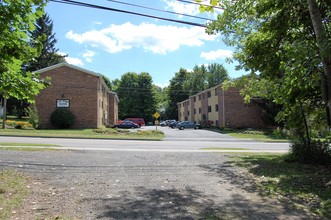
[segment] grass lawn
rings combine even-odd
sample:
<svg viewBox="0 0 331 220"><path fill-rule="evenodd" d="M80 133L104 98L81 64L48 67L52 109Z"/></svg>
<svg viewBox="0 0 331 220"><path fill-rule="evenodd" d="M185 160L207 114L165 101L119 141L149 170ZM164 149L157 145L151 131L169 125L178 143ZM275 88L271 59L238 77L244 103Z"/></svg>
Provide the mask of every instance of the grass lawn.
<svg viewBox="0 0 331 220"><path fill-rule="evenodd" d="M62 147L58 145L48 144L42 144L28 143L24 143L6 142L0 142L0 150L5 150L24 151L42 151L57 150L54 148L51 147Z"/></svg>
<svg viewBox="0 0 331 220"><path fill-rule="evenodd" d="M331 166L312 165L295 163L289 163L284 160L287 155L263 154L257 154L246 153L242 154L237 154L233 158L232 164L243 167L248 170L249 174L255 181L259 188L259 191L262 195L275 198L289 205L293 205L310 211L318 216L322 216L331 219Z"/></svg>
<svg viewBox="0 0 331 220"><path fill-rule="evenodd" d="M164 133L160 131L150 130L141 130L137 129L133 130L129 129L115 129L111 128L91 129L42 129L38 130L18 129L12 128L2 129L2 120L0 120L0 135L7 136L16 136L39 137L52 137L75 138L93 138L116 139L135 139L160 140L164 137ZM11 121L11 123L23 122L27 122L27 118L19 119L13 116L7 116L7 121Z"/></svg>
<svg viewBox="0 0 331 220"><path fill-rule="evenodd" d="M247 139L251 139L260 141L273 142L288 142L289 140L285 138L278 137L267 132L261 131L255 130L257 131L251 130L222 130L221 133L227 134L233 137Z"/></svg>
<svg viewBox="0 0 331 220"><path fill-rule="evenodd" d="M117 139L142 139L157 140L161 140L164 136L163 132L158 131L130 130L114 129L108 128L110 129L55 129L33 130L11 129L0 129L0 135L7 136L17 136L40 137L53 137L74 138L94 138Z"/></svg>
<svg viewBox="0 0 331 220"><path fill-rule="evenodd" d="M239 150L237 151L244 150L251 150L248 148L200 148L203 150Z"/></svg>
<svg viewBox="0 0 331 220"><path fill-rule="evenodd" d="M27 178L13 170L1 170L0 173L0 208L1 206L0 215L0 219L10 219L11 215L12 215L12 211L19 207L25 197L27 196L28 192L28 187L27 189L28 182Z"/></svg>

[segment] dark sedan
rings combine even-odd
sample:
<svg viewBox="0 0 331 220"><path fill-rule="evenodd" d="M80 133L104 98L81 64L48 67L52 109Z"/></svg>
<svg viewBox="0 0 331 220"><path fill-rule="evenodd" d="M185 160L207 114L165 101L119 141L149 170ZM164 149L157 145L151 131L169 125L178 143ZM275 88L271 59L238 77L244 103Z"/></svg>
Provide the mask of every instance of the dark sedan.
<svg viewBox="0 0 331 220"><path fill-rule="evenodd" d="M118 124L114 125L115 128L137 128L141 127L137 124L131 121L130 121L126 120L128 121L123 121Z"/></svg>
<svg viewBox="0 0 331 220"><path fill-rule="evenodd" d="M174 128L176 128L178 123L180 123L180 121L177 121L173 122L168 126L173 129Z"/></svg>
<svg viewBox="0 0 331 220"><path fill-rule="evenodd" d="M181 130L186 129L184 128L188 128L201 129L202 127L201 125L195 122L189 121L185 121L178 123L176 127Z"/></svg>

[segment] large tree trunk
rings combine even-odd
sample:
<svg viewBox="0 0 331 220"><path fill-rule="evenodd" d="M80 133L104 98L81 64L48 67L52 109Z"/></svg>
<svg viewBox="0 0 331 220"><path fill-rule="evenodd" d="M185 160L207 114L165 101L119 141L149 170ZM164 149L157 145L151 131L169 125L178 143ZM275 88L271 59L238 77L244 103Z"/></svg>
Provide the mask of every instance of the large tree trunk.
<svg viewBox="0 0 331 220"><path fill-rule="evenodd" d="M3 100L3 113L2 128L5 129L6 128L6 124L5 123L6 119L6 115L7 111L6 112L7 108L7 99L5 98L3 98L4 102Z"/></svg>
<svg viewBox="0 0 331 220"><path fill-rule="evenodd" d="M328 40L327 34L324 28L319 8L317 3L316 0L307 0L309 7L309 11L313 26L316 37L317 42L324 70L324 79L325 84L325 88L321 88L324 90L324 98L327 103L327 115L329 127L331 124L331 70L331 51L330 44Z"/></svg>

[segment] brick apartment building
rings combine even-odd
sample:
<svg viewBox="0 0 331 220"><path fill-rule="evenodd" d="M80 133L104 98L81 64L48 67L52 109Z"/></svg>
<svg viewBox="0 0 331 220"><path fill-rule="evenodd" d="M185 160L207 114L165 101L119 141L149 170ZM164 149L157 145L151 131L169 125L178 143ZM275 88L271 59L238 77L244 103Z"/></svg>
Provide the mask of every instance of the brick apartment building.
<svg viewBox="0 0 331 220"><path fill-rule="evenodd" d="M119 101L116 93L109 90L101 76L91 71L66 63L61 63L36 71L42 78L49 77L51 78L51 85L40 92L36 98L36 105L41 122L41 128L51 128L53 127L50 121L50 117L53 111L57 108L68 108L75 116L75 121L72 128L96 128L102 125L110 125L116 123L118 120L118 103Z"/></svg>
<svg viewBox="0 0 331 220"><path fill-rule="evenodd" d="M241 96L240 96L238 88L231 88L227 90L223 90L221 84L189 97L189 99L178 103L178 121L195 121L205 126L209 124L213 126L219 127L242 128L263 128L265 125L262 119L262 113L260 107L253 103L246 104Z"/></svg>

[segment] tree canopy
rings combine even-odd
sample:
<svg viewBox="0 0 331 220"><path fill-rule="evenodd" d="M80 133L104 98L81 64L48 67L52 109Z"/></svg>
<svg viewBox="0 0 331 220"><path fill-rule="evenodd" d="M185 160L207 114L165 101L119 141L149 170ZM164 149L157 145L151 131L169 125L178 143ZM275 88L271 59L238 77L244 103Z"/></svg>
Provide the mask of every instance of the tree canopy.
<svg viewBox="0 0 331 220"><path fill-rule="evenodd" d="M147 121L151 121L153 113L155 113L156 109L156 99L154 90L152 82L152 78L149 73L142 72L144 73L139 74L132 72L127 72L129 73L123 74L120 80L116 82L116 91L118 95L120 100L119 105L119 117L122 119L129 117L139 117L143 118Z"/></svg>
<svg viewBox="0 0 331 220"><path fill-rule="evenodd" d="M36 27L31 33L31 45L39 51L38 56L30 61L25 68L26 71L34 71L50 66L63 62L65 62L65 56L58 54L58 50L55 46L57 42L57 40L53 31L53 22L48 15L49 14L45 14L36 20L35 27Z"/></svg>
<svg viewBox="0 0 331 220"><path fill-rule="evenodd" d="M170 81L170 85L168 87L168 105L166 111L166 117L169 119L178 119L178 110L177 103L182 101L188 98L189 96L189 91L184 89L183 86L184 82L187 80L188 76L188 71L185 69L181 68Z"/></svg>
<svg viewBox="0 0 331 220"><path fill-rule="evenodd" d="M267 98L283 107L276 118L280 121L284 121L286 126L303 146L311 146L311 133L314 127L326 125L325 115L323 109L328 101L330 105L331 79L331 72L327 72L331 62L331 51L330 47L331 31L331 6L330 1L301 0L297 1L289 0L238 0L236 1L218 1L218 5L224 9L217 19L209 24L207 30L208 34L221 33L226 44L235 48L234 58L239 62L239 67L249 71L254 75L246 78L244 83L240 79L233 83L242 84L242 94L248 99L255 96ZM321 16L317 18L311 15L314 13ZM320 32L324 37L318 41ZM316 29L316 19L320 29ZM321 99L324 93L325 100Z"/></svg>
<svg viewBox="0 0 331 220"><path fill-rule="evenodd" d="M0 2L0 57L1 55L0 64L0 94L5 98L14 97L20 99L24 99L33 100L34 96L38 93L40 89L44 88L44 84L39 80L37 75L33 73L24 73L22 69L22 65L38 55L38 50L31 45L31 41L30 32L34 30L35 26L34 24L36 20L43 15L43 10L45 3L44 1L35 1L31 0L21 1L13 1L5 0Z"/></svg>
<svg viewBox="0 0 331 220"><path fill-rule="evenodd" d="M223 82L227 79L229 78L228 75L227 71L222 64L212 63L214 64L202 65L198 66L198 65L194 66L193 71L188 72L186 80L185 80L183 85L183 89L189 91L189 95L192 95L200 92L206 89L210 88L219 84Z"/></svg>
<svg viewBox="0 0 331 220"><path fill-rule="evenodd" d="M2 127L5 128L6 108L7 99L11 97L18 99L24 99L32 101L37 93L47 85L43 81L39 79L37 74L29 72L25 72L22 67L25 64L29 62L38 55L38 50L32 46L34 39L31 38L30 33L34 30L35 26L34 24L37 19L42 16L44 12L43 10L46 2L41 0L32 0L18 1L4 0L0 2L0 84L0 93L4 100L3 124Z"/></svg>

